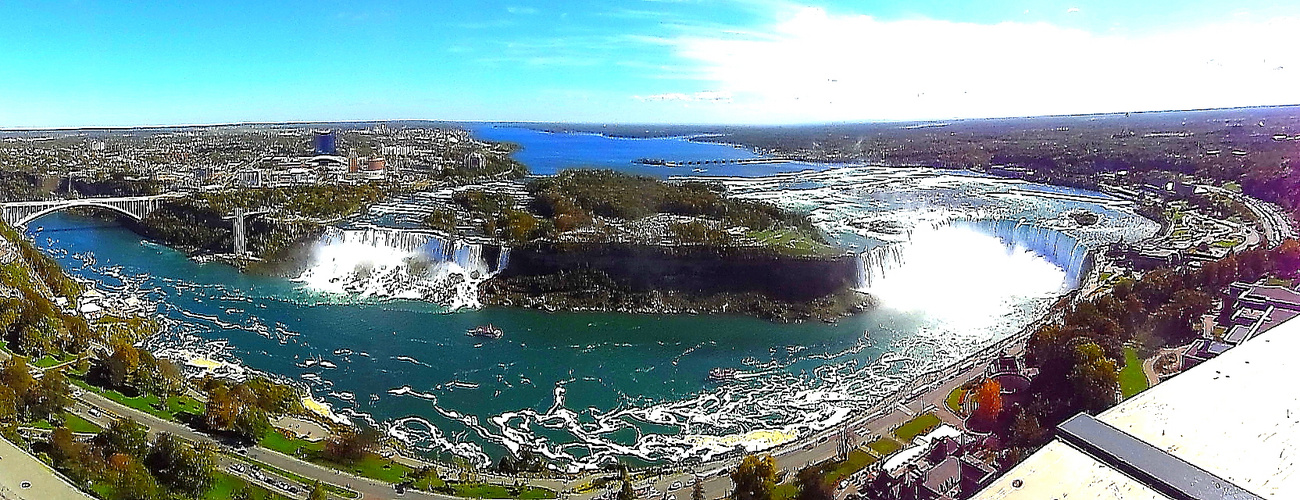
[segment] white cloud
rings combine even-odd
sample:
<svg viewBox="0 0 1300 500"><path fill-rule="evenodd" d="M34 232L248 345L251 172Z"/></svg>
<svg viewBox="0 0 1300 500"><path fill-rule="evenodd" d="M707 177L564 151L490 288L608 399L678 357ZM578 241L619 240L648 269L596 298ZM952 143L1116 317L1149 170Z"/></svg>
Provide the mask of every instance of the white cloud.
<svg viewBox="0 0 1300 500"><path fill-rule="evenodd" d="M1294 33L1300 32L1300 19L1282 18L1259 22L1232 20L1220 24L1136 37L1093 33L1041 23L1006 22L992 25L929 20L880 21L868 16L836 16L816 8L805 8L761 34L712 34L706 37L686 36L671 40L679 56L695 64L693 77L728 97L727 116L714 117L724 120L769 122L1011 116L1300 103L1300 53L1294 50ZM646 101L693 101L697 95L663 94L637 98Z"/></svg>

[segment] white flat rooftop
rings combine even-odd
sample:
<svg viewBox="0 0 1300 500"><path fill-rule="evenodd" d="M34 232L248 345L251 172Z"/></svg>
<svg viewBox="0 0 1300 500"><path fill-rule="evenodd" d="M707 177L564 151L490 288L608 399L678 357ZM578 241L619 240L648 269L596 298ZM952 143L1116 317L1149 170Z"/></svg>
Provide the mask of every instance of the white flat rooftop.
<svg viewBox="0 0 1300 500"><path fill-rule="evenodd" d="M1300 322L1292 319L1208 361L1162 383L1098 415L1096 419L1256 495L1271 499L1300 499L1300 387L1295 378L1300 369ZM982 499L1101 498L1166 498L1162 495L1057 439L1024 461L973 498ZM1021 489L1010 486L1017 478L1023 482Z"/></svg>

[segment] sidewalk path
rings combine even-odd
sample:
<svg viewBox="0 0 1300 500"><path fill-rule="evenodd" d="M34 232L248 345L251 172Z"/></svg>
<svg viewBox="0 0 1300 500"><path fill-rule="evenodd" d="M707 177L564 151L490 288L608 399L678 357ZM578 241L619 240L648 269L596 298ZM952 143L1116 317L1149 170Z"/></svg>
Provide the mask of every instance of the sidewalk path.
<svg viewBox="0 0 1300 500"><path fill-rule="evenodd" d="M52 469L7 440L0 438L0 498L8 500L92 500L93 497L83 493Z"/></svg>

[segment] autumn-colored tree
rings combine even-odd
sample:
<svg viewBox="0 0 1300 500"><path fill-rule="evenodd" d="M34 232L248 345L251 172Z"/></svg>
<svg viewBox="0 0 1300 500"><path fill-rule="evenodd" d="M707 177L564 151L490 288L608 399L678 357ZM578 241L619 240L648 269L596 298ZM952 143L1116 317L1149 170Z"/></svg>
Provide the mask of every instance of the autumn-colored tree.
<svg viewBox="0 0 1300 500"><path fill-rule="evenodd" d="M1003 409L1003 401L1000 383L992 379L985 379L977 388L974 395L976 406L973 416L984 421L989 422L997 420L1001 414Z"/></svg>
<svg viewBox="0 0 1300 500"><path fill-rule="evenodd" d="M777 470L775 460L769 455L749 455L744 457L739 465L731 471L730 476L735 486L730 498L734 500L771 500L776 483L776 474Z"/></svg>

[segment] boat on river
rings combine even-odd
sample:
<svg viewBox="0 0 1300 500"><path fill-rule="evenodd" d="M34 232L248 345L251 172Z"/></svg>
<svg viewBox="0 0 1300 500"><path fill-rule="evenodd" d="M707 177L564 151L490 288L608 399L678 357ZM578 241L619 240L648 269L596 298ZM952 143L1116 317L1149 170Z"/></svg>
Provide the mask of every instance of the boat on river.
<svg viewBox="0 0 1300 500"><path fill-rule="evenodd" d="M719 368L712 368L708 373L707 380L713 382L727 382L736 380L738 371L734 368Z"/></svg>
<svg viewBox="0 0 1300 500"><path fill-rule="evenodd" d="M491 324L481 325L467 330L466 335L474 337L482 337L494 339L498 339L502 338L504 333L502 329Z"/></svg>

